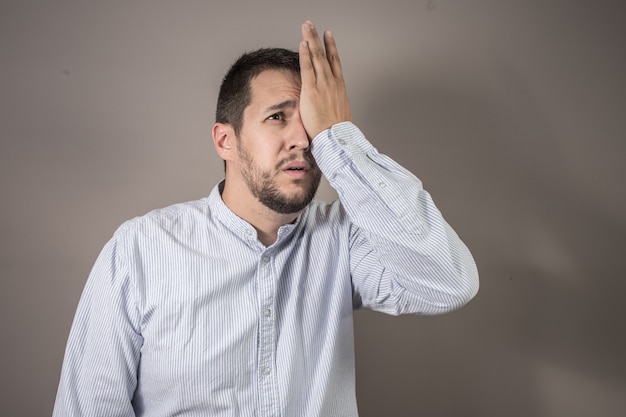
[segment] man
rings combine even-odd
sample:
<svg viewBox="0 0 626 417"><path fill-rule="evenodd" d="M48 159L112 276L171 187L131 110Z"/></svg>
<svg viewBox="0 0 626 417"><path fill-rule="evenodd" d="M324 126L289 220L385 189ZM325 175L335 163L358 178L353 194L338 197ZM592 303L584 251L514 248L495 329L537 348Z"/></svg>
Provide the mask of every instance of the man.
<svg viewBox="0 0 626 417"><path fill-rule="evenodd" d="M415 176L385 156L378 153L353 124L335 42L330 32L324 33L322 43L311 21L303 23L299 53L278 49L264 49L243 55L226 75L220 92L213 136L216 151L226 162L226 177L207 198L157 210L122 224L100 254L85 288L70 335L54 411L54 416L287 416L356 416L352 309L364 307L388 313L441 314L463 306L478 290L477 272L471 254L443 218ZM312 202L322 171L341 199L331 204Z"/></svg>

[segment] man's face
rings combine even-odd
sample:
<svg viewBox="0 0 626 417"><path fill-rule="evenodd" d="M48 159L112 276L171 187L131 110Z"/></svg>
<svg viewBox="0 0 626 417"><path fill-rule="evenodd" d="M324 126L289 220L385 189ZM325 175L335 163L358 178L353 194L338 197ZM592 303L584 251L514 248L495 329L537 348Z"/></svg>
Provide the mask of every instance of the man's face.
<svg viewBox="0 0 626 417"><path fill-rule="evenodd" d="M250 191L262 204L276 212L284 214L296 213L302 210L313 198L317 190L321 177L321 173L310 152L308 136L301 121L299 111L300 77L290 71L269 70L263 72L251 81L251 102L244 112L243 123L237 143L238 165L240 172Z"/></svg>

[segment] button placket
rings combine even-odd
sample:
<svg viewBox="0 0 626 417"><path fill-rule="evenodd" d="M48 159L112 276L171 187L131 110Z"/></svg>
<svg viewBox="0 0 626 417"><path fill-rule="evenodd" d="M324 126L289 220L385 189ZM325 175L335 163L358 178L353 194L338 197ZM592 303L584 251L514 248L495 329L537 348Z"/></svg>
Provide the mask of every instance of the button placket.
<svg viewBox="0 0 626 417"><path fill-rule="evenodd" d="M272 314L276 297L276 280L272 263L272 257L270 253L263 252L258 261L258 269L259 313L259 341L258 364L259 389L261 390L260 403L262 414L270 413L277 408L278 400L277 395L278 391L278 385L277 376L275 371L276 351L276 336L275 321Z"/></svg>

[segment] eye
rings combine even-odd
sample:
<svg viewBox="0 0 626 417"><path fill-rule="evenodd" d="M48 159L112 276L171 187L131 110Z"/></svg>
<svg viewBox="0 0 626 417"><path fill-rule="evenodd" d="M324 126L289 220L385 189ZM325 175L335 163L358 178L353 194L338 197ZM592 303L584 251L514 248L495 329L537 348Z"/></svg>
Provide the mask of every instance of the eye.
<svg viewBox="0 0 626 417"><path fill-rule="evenodd" d="M274 120L283 121L285 120L285 116L284 113L281 112L270 115L267 119L268 120Z"/></svg>

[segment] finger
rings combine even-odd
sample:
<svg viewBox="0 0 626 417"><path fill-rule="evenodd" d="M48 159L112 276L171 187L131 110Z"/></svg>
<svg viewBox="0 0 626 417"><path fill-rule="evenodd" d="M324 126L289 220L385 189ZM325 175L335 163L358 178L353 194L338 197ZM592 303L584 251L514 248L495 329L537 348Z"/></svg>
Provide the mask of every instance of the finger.
<svg viewBox="0 0 626 417"><path fill-rule="evenodd" d="M335 78L343 80L342 68L337 48L335 39L331 31L327 30L324 34L324 39L326 50L327 61L329 62L330 68Z"/></svg>
<svg viewBox="0 0 626 417"><path fill-rule="evenodd" d="M309 44L309 48L313 54L323 53L324 49L316 28L313 22L308 20L303 23L302 28L302 34L303 40L306 40Z"/></svg>
<svg viewBox="0 0 626 417"><path fill-rule="evenodd" d="M301 40L299 47L299 58L301 77L302 83L308 85L315 84L316 77L311 59L308 42L305 40Z"/></svg>
<svg viewBox="0 0 626 417"><path fill-rule="evenodd" d="M304 40L308 42L308 47L311 61L316 74L318 77L323 76L329 76L331 73L330 66L325 53L324 47L313 22L306 20L302 26L302 35Z"/></svg>

